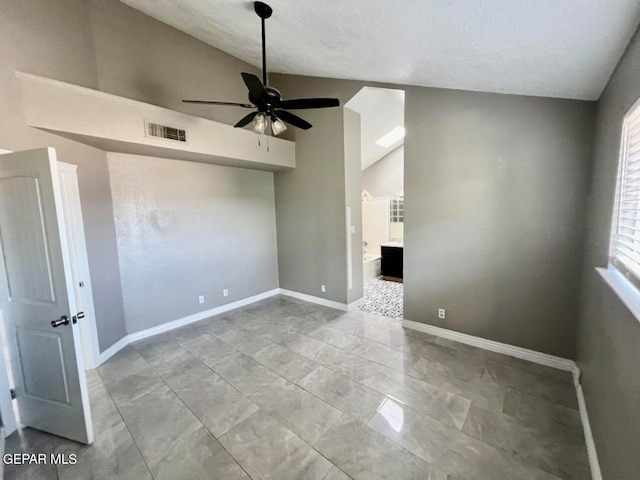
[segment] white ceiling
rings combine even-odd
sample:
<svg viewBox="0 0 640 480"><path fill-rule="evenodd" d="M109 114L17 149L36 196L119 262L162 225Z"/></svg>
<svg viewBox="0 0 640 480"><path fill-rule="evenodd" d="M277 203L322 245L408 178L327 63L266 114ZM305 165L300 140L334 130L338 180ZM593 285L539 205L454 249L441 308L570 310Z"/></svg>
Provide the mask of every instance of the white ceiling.
<svg viewBox="0 0 640 480"><path fill-rule="evenodd" d="M399 90L364 87L350 100L346 103L345 107L360 113L361 129L361 169L364 170L404 143L404 137L387 147L377 146L376 141L396 127L404 125L404 91Z"/></svg>
<svg viewBox="0 0 640 480"><path fill-rule="evenodd" d="M275 13L267 22L267 51L270 70L275 72L493 92L594 100L598 98L640 20L640 2L635 0L268 0ZM256 66L260 66L260 23L249 0L121 0L127 4Z"/></svg>

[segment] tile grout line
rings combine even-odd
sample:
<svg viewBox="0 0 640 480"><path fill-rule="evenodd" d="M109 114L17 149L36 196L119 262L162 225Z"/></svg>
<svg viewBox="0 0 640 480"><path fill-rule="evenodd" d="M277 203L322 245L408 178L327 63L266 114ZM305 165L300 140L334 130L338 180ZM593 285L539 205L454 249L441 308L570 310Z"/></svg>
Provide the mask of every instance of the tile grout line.
<svg viewBox="0 0 640 480"><path fill-rule="evenodd" d="M307 390L296 382L292 382L287 379L270 368L268 366L263 364L258 360L254 358L250 355L244 354L243 352L239 352L253 360L257 363L258 363L276 375L280 378L284 379L286 381L295 385L299 388L313 396L313 397L326 404L329 405L334 408L341 413L341 415L336 422L340 420L342 417L346 415L346 416L351 417L334 405L333 405L317 396L311 392ZM319 455L323 458L325 458L331 465L336 467L337 468L341 471L343 471L339 466L334 463L328 458L323 454L315 448L315 446L307 442L303 439L297 434L291 430L288 426L283 424L283 422L279 420L277 416L275 416L269 412L258 405L256 404L257 405L259 409L264 410L264 412L276 420L281 426L289 431L294 435L301 441L306 445L308 446ZM238 389L234 386L217 372L212 368L209 367L212 371L235 389L237 390ZM222 443L218 441L234 460L235 461L240 465L243 470L247 475L249 474L245 471L234 456L229 452L227 450ZM251 396L247 396L238 390L241 395L242 395L253 403L255 404L256 403L251 400ZM275 342L270 342L279 345L284 348L285 348L293 353L297 353L291 350L286 346L278 344ZM256 393L267 385L265 385L256 390L252 395ZM237 426L236 424L235 426L229 429L225 434L229 432L230 431ZM318 364L317 367L312 370L312 371L324 365ZM270 385L274 383L279 380L273 380L275 381L269 383L268 385ZM245 419L238 423L238 426L242 422L247 419ZM254 415L257 411L253 413L247 418L248 418L252 415ZM303 375L299 380L307 375ZM326 433L326 430L323 434L320 438ZM332 425L327 431L334 426ZM224 340L220 339L220 340L224 342ZM318 362L313 361L317 364ZM177 393L175 394L179 397ZM217 437L213 436L215 437L217 441ZM330 472L327 472L327 476L328 474ZM250 475L248 477L252 478ZM351 477L350 476L348 475L350 479ZM220 338L218 337L216 336L216 338ZM196 414L192 412L194 415ZM189 408L188 405L187 408ZM304 357L307 358L309 357ZM311 360L313 359L308 359ZM336 373L338 372L333 372Z"/></svg>
<svg viewBox="0 0 640 480"><path fill-rule="evenodd" d="M223 377L211 367L205 364L199 358L192 354L196 358L214 373L233 388L237 391L244 397L258 407L258 410L247 417L248 418L253 415L260 410L264 410L266 414L267 414L273 418L284 428L285 428L298 438L306 445L307 445L313 450L328 461L331 465L336 467L343 471L330 460L317 450L316 450L314 446L310 444L300 437L287 426L282 423L278 418L267 411L261 407L251 400L250 396L245 395L243 392L239 391L236 387ZM157 372L153 366L149 365L154 371L168 387L178 398L185 406L195 417L205 430L207 430L218 443L227 453L242 470L246 473L249 478L253 478L232 454L232 453L228 451L226 447L220 442L218 437L217 437L203 424L195 413L189 407L180 396L171 386L167 384L163 377ZM238 353L242 354L250 358L261 365L262 365L280 378L282 378L286 381L290 381L271 369L267 366L263 364L249 355L236 349ZM224 435L226 434L238 425L235 425L236 426L232 427L219 437L225 436ZM332 405L337 410L341 413L341 417L346 414L336 407ZM308 392L316 398L321 401L328 404L328 402L324 402L321 398L317 397L310 392ZM222 339L212 334L215 338L217 338L225 343ZM297 386L301 387L294 382L289 382ZM267 385L270 385L278 380L274 380L274 382L271 382ZM243 423L242 422L247 419L243 419L243 420L237 424ZM263 386L254 393L254 394L262 388L265 386ZM231 344L226 344L234 348ZM176 344L183 348L182 345Z"/></svg>
<svg viewBox="0 0 640 480"><path fill-rule="evenodd" d="M178 399L197 420L201 427L205 429L229 456L234 462L249 478L253 478L244 468L232 454L227 449L214 434L209 429L191 409L184 401L176 391L171 386L166 383L162 377L160 377L167 386L174 394ZM204 365L219 376L218 374L205 364L202 362Z"/></svg>
<svg viewBox="0 0 640 480"><path fill-rule="evenodd" d="M434 385L419 377L416 377L407 373L396 370L385 365L371 360L356 353L352 355L354 355L364 360L381 366L397 372L401 374L409 376L409 377L425 383L435 388L440 392L451 393L459 396L468 400L473 404L476 404L472 400L462 395L451 392L441 387ZM322 364L311 358L301 355L302 356L318 364L318 366L322 366L343 377L369 389L379 393L382 395L388 396L384 392L380 392L374 388L357 380L342 374L338 372L331 368L333 364L330 365ZM303 331L297 330L300 334L312 338L325 345L339 350L344 352L349 353L345 348L332 345L325 342L309 335ZM403 350L398 349L389 345L380 343L357 334L353 334L353 335L368 341L382 345L386 347L391 348L401 353L410 353ZM290 382L298 386L312 395L316 398L330 405L340 411L344 414L339 408L334 405L330 404L302 387L297 382L307 375L304 375L294 382ZM285 378L277 372L276 372L261 362L250 355L246 355L253 359L280 377ZM300 355L292 350L286 345L283 345L276 342L271 342L278 345L279 345L293 353L293 354ZM432 344L445 349L450 349L449 347L442 345L435 344ZM533 373L532 374L541 379L545 379L544 376ZM445 425L450 426L436 418L430 417L439 422ZM482 378L486 370L486 366L485 366L480 377ZM265 318L258 314L253 314L256 316L263 319ZM386 330L379 327L373 326L381 330ZM468 410L465 419L465 423L468 416ZM263 334L257 334L255 335L263 336ZM503 385L507 388L510 387L507 385ZM325 326L329 322L324 322ZM223 342L225 340L219 339ZM426 342L430 344L432 342ZM486 360L490 362L490 359ZM286 377L285 380L290 381L286 379Z"/></svg>
<svg viewBox="0 0 640 480"><path fill-rule="evenodd" d="M155 479L155 477L152 473L146 459L142 453L138 444L121 412L119 407L114 400L112 395L107 386L104 382L102 377L100 373L96 367L96 372L100 379L108 394L111 401L115 407L128 433L140 456L152 479Z"/></svg>
<svg viewBox="0 0 640 480"><path fill-rule="evenodd" d="M219 440L219 437L216 437L209 429L183 400L178 393L174 390L172 386L168 384L164 378L156 371L155 367L149 364L139 353L136 348L137 353L162 381L177 398L185 407L196 419L201 426L203 428L209 433L229 456L234 462L249 478L253 478L242 466L234 456L227 449ZM177 342L172 340L175 345L184 350L198 360L203 365L244 396L237 388L232 385L215 371L187 349ZM234 354L230 354L222 358L224 358ZM135 345L132 345L134 348L135 350ZM236 348L230 345L232 348ZM185 384L185 389L187 386Z"/></svg>
<svg viewBox="0 0 640 480"><path fill-rule="evenodd" d="M282 379L295 385L299 388L316 398L320 401L327 404L331 406L341 413L341 415L338 419L338 421L345 416L351 418L353 418L344 412L334 405L328 402L317 396L303 387L297 383L307 375L302 376L295 381L291 381L287 379L277 372L272 369L271 368L252 356L252 354L247 354L243 352L237 351L250 358L257 363L261 365L265 368L277 375L278 379ZM307 355L302 355L290 349L287 345L283 345L281 341L281 343L269 341L274 344L279 345L289 351L295 355L300 355L305 358L317 364L314 370L321 366L330 370L335 374L339 375L355 383L372 390L372 391L377 392L386 397L389 397L383 392L379 392L375 389L350 377L341 374L341 373L337 372L331 368L334 364L328 365L322 364L311 358L306 356ZM236 390L244 397L256 404L251 400L250 396L246 396L228 381L223 377L221 377L215 369L206 364L196 356L187 349L177 342L173 342L177 345L184 349L194 357L196 358L209 369L215 373L221 378L228 384ZM321 343L332 348L336 348L336 349L341 351L346 352L345 348L333 345L323 341L310 335L309 335L307 331L300 330L293 328L296 330L297 334L306 336L312 338L320 343ZM410 353L390 345L375 341L376 340L371 340L361 335L355 334L353 335L357 337L361 338L370 342L375 343L394 350L404 354L405 353ZM385 365L369 359L358 354L354 354L359 358L367 362L374 364L380 365L385 368L390 368ZM292 432L297 437L306 444L308 445L315 451L324 458L326 458L322 453L317 450L310 444L305 441L296 434ZM389 439L383 435L383 437L387 439L398 446L398 447L412 455L416 455L410 452L405 448L403 446L396 443L393 440ZM163 381L176 396L184 403L177 392L170 386L169 386L161 375L160 377ZM285 428L290 431L290 428L280 422L277 417L271 414L267 411L264 412L267 413L281 424ZM206 333L210 335L215 338L216 338L225 343L227 343L221 338L216 335L210 332ZM250 329L246 329L257 336L263 337L265 334L260 334L255 332ZM447 391L437 386L431 384L428 382L424 382L438 389L438 391ZM209 430L209 429L200 422L205 429L215 438L218 439ZM424 381L423 379L409 375L408 376L420 381ZM223 447L225 449L237 464L237 461L234 456ZM468 411L462 426L467 422L468 418ZM373 431L367 424L367 422L363 424L370 430L376 433L374 429ZM340 467L336 465L328 459L327 459L331 465L335 466L338 468ZM192 412L190 408L185 404L186 408L197 417L194 412ZM396 370L392 368L390 369L404 375L405 373ZM485 367L480 377L485 373L486 367ZM263 317L259 315L255 315L258 317L267 320ZM323 324L328 326L328 320ZM226 344L229 345L235 349L234 345ZM371 418L372 418L377 414L374 413ZM151 367L154 371L155 371L155 367ZM430 462L426 462L432 465L434 465ZM442 346L443 348L447 348L446 346ZM446 423L448 427L452 427ZM333 427L332 425L327 431ZM327 432L325 431L321 437ZM258 391L265 386L262 386ZM543 375L539 377L544 378ZM461 395L464 399L466 397ZM437 419L430 417L437 421ZM358 421L357 418L353 420ZM241 328L239 325L237 328ZM258 408L262 408L259 405ZM230 428L225 434L230 430ZM475 438L474 436L470 438ZM442 421L441 423L445 424ZM253 352L254 354L257 352ZM218 361L222 361L222 359ZM490 446L492 445L486 444ZM272 384L273 382L269 383ZM380 327L375 327L378 328ZM341 329L336 329L339 330ZM344 332L347 333L349 332ZM259 351L262 349L258 350ZM471 399L466 399L469 400ZM403 403L405 402L400 402ZM463 433L465 432L460 432ZM482 442L485 443L487 442ZM243 470L244 472L244 467Z"/></svg>
<svg viewBox="0 0 640 480"><path fill-rule="evenodd" d="M388 398L388 394L379 391L372 387L340 373L331 368L333 364L330 365L322 364L311 358L297 353L292 350L286 345L279 344L276 342L271 342L280 346L295 354L301 356L316 363L318 365L311 371L315 370L321 366L330 370L335 374L339 375L348 380L358 384L364 387L380 394ZM266 365L261 362L250 355L246 355L253 359L280 377L294 384L310 394L314 397L323 402L331 406L342 413L344 415L351 416L346 413L336 406L319 397L306 389L297 382L308 375L308 374L302 376L296 381L292 382L285 378L277 372L276 372ZM323 341L310 336L303 332L299 331L301 335L303 335L312 338L325 345L330 347L335 348L341 351L349 353L343 348L335 346L330 345ZM398 372L398 371L386 366L387 365L380 364L365 357L360 356L356 353L357 354L353 354L364 360L369 362L374 363L383 367L395 371L404 375L404 372ZM419 378L408 375L410 377L415 379L419 381L423 381L429 385L435 388L440 392L450 393L454 394L453 392L449 392L440 387L431 384ZM436 418L425 415L432 418L440 423L449 427L452 427ZM463 395L455 394L463 398L472 402L472 400L465 397ZM366 338L358 335L353 335L366 340ZM403 351L397 350L402 353L406 353ZM442 346L443 349L448 347ZM400 402L405 405L407 405L403 402ZM379 344L385 346L387 345L381 344ZM371 418L376 415L374 414ZM400 445L400 447L405 448ZM286 428L289 428L284 425ZM225 340L219 339L223 341ZM465 420L466 422L466 415ZM468 416L468 410L467 413Z"/></svg>
<svg viewBox="0 0 640 480"><path fill-rule="evenodd" d="M221 437L225 435L234 428L238 425L243 422L248 418L252 416L260 410L262 410L271 417L278 422L281 426L289 431L298 438L302 442L328 461L332 466L339 467L326 457L322 453L315 449L315 447L301 438L298 434L294 432L286 425L285 425L275 416L255 403L251 398L240 391L232 384L212 368L204 364L210 369L217 375L237 391L244 397L258 407L259 410L257 410L234 426L228 429L225 433L220 436ZM203 423L203 426L218 442L222 447L249 477L249 478L253 478L244 468L232 454L227 449L219 440L219 437L216 437ZM305 391L305 389L298 385L294 382L291 382L267 366L263 364L249 355L243 352L237 351L240 353L247 356L267 369L276 375L280 378L297 386ZM277 379L268 384L261 387L252 394L253 395L266 386L274 383L279 380ZM195 417L200 421L195 412L192 412L188 405L185 404L186 408L190 410ZM339 409L332 405L330 405L341 413L341 417L346 414ZM307 392L319 400L325 403L330 404L324 401L310 392ZM177 392L174 392L179 399L184 403ZM219 340L223 341L222 339Z"/></svg>
<svg viewBox="0 0 640 480"><path fill-rule="evenodd" d="M498 451L503 451L503 450L471 435L470 435L463 431L464 426L468 420L469 416L470 409L466 411L465 419L461 428L459 429L443 422L436 418L430 416L423 413L417 409L408 405L404 402L394 398L395 401L398 401L409 408L415 410L418 414L423 415L436 421L450 428L453 428L458 431L463 435L481 442L486 445ZM322 366L330 370L334 373L365 387L379 393L387 398L391 397L383 392L380 392L374 388L342 374L336 371L331 368L332 365L325 365L321 364L318 366ZM403 446L391 439L383 435L383 437L387 439L412 455L416 455L409 451ZM368 423L375 416L377 412L371 416L368 422L362 422L366 427L376 433L379 433L369 427ZM341 410L336 406L322 399L319 399L339 410L348 417L353 418L349 415ZM519 463L521 463L530 467L537 468L536 466L519 460L514 458L513 460ZM430 384L429 382L424 382L438 389L438 391L447 391L442 388L435 385ZM372 363L377 363L370 360L357 354L354 354L361 358ZM476 404L472 400L467 398L462 395L456 394L470 401L472 405ZM484 367L480 377L481 379L486 370L486 367ZM545 379L543 375L531 374L540 378ZM410 377L420 381L424 381L422 379L408 375ZM426 462L433 466L441 468L435 465L430 462ZM334 347L344 351L347 351L339 347ZM391 368L384 365L379 364L386 368ZM296 382L296 386L297 385L306 390ZM404 372L397 372L404 375ZM444 348L449 348L444 346L440 346ZM315 396L312 392L308 392L310 393ZM358 420L354 418L355 421L360 421ZM505 387L509 388L506 384ZM447 393L453 393L452 391ZM552 474L551 472L545 472ZM501 406L504 408L504 405Z"/></svg>

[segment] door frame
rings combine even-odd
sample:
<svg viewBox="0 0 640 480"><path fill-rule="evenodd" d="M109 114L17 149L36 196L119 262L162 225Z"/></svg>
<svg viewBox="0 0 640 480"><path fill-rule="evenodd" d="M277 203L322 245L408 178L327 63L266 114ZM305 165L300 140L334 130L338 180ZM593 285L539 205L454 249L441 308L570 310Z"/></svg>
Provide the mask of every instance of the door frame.
<svg viewBox="0 0 640 480"><path fill-rule="evenodd" d="M76 298L82 297L85 318L78 322L81 338L85 368L90 369L96 368L99 363L99 347L90 271L87 253L77 175L77 165L70 164L58 161L58 167L61 183L61 189L63 200L63 210L65 218L65 227L67 234L69 251L72 264L72 271ZM81 279L85 283L81 292L78 283Z"/></svg>
<svg viewBox="0 0 640 480"><path fill-rule="evenodd" d="M4 330L4 323L0 323L0 349L3 353L0 356L0 415L2 419L4 437L7 437L17 429L17 424L15 415L13 402L10 391L9 374L8 366L5 360L5 354L8 355L8 351L5 351L6 341L6 336ZM0 149L0 154L15 153L10 150Z"/></svg>
<svg viewBox="0 0 640 480"><path fill-rule="evenodd" d="M2 417L3 431L4 437L7 437L17 429L17 424L12 397L11 397L8 366L5 360L5 354L9 353L5 351L6 341L6 337L4 329L4 323L0 327L0 337L2 354L0 356L0 416Z"/></svg>

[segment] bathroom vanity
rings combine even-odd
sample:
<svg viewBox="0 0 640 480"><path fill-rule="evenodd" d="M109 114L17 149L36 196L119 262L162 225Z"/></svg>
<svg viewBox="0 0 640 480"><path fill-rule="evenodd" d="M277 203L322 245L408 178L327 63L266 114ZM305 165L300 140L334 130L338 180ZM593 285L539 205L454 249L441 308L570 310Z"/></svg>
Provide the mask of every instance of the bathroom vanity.
<svg viewBox="0 0 640 480"><path fill-rule="evenodd" d="M381 245L381 258L382 256L381 264L382 276L384 280L400 282L403 282L403 244L396 242L388 242Z"/></svg>

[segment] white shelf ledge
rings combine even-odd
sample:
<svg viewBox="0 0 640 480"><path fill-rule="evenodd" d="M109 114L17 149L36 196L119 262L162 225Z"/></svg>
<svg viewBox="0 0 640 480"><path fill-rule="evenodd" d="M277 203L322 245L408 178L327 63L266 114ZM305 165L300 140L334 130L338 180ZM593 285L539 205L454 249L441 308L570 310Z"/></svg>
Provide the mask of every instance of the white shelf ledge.
<svg viewBox="0 0 640 480"><path fill-rule="evenodd" d="M157 106L83 87L29 74L18 72L16 75L22 87L25 121L30 126L58 134L106 151L185 160L197 162L265 170L276 170L295 167L295 142L273 137L264 138L251 131ZM186 130L186 143L146 135L146 121Z"/></svg>

